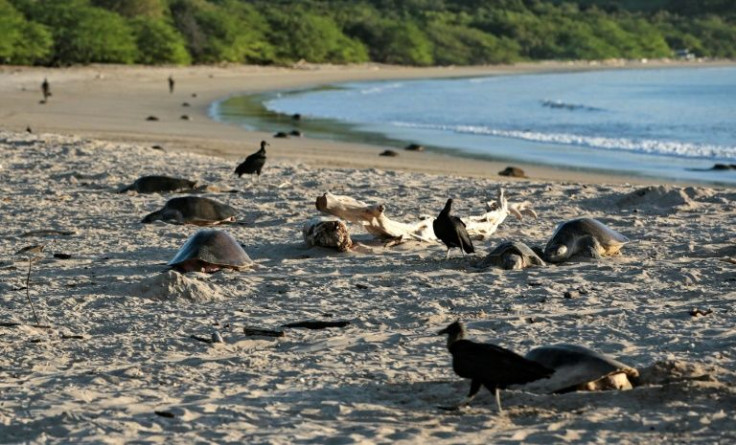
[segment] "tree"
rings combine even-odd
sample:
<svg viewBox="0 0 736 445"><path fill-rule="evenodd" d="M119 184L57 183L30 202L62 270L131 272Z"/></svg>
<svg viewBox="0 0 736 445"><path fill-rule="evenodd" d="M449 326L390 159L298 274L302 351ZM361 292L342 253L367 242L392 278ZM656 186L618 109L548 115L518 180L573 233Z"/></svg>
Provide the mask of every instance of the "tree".
<svg viewBox="0 0 736 445"><path fill-rule="evenodd" d="M251 5L232 0L227 0L217 4L207 3L200 0L177 0L170 5L175 25L187 42L188 48L196 63L213 63L223 61L243 63L271 63L274 58L274 50L264 35L269 26L262 15Z"/></svg>
<svg viewBox="0 0 736 445"><path fill-rule="evenodd" d="M93 0L94 5L111 11L128 18L146 17L151 18L163 18L166 9L162 0Z"/></svg>
<svg viewBox="0 0 736 445"><path fill-rule="evenodd" d="M346 36L331 18L305 12L299 8L282 12L270 11L269 18L271 25L270 39L277 49L277 56L279 60L290 61L304 60L315 63L340 63L365 62L369 60L367 49L362 43Z"/></svg>
<svg viewBox="0 0 736 445"><path fill-rule="evenodd" d="M432 53L433 49L430 41L417 25L411 22L407 23L391 22L383 30L383 34L379 39L379 43L376 51L379 61L391 64L424 66L431 65L434 61Z"/></svg>
<svg viewBox="0 0 736 445"><path fill-rule="evenodd" d="M191 57L187 51L184 39L172 26L161 20L140 17L131 21L138 48L138 56L135 62L139 63L153 65L166 63L185 65L191 63Z"/></svg>
<svg viewBox="0 0 736 445"><path fill-rule="evenodd" d="M518 48L511 44L506 39L500 39L476 29L436 22L428 24L427 35L433 45L433 53L434 63L441 65L463 65L474 64L507 63L518 58Z"/></svg>
<svg viewBox="0 0 736 445"><path fill-rule="evenodd" d="M6 0L0 0L0 63L21 64L32 64L43 63L51 53L52 45L51 33L42 25L30 22Z"/></svg>

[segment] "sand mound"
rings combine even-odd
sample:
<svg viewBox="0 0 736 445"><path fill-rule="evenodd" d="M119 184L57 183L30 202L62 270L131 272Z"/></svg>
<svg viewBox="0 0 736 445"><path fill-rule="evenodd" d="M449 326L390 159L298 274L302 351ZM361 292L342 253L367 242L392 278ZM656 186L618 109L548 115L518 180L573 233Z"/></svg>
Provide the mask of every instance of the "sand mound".
<svg viewBox="0 0 736 445"><path fill-rule="evenodd" d="M718 366L691 362L687 362L680 360L663 360L658 361L647 367L640 370L639 385L656 384L665 384L690 380L715 382L724 379L728 380L734 374Z"/></svg>
<svg viewBox="0 0 736 445"><path fill-rule="evenodd" d="M635 208L641 212L646 213L672 213L680 211L689 211L694 210L698 207L698 203L692 199L685 189L662 185L658 186L648 186L634 191L624 196L616 202L620 208Z"/></svg>
<svg viewBox="0 0 736 445"><path fill-rule="evenodd" d="M131 286L129 293L135 296L146 298L162 300L187 300L193 302L209 302L223 299L218 287L214 285L195 278L170 270L166 272L143 280Z"/></svg>

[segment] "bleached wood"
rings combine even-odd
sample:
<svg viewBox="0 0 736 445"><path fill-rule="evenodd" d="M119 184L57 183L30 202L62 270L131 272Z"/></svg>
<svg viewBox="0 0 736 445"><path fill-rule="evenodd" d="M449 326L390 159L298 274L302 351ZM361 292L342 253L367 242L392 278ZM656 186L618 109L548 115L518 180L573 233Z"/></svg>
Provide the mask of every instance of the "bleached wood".
<svg viewBox="0 0 736 445"><path fill-rule="evenodd" d="M349 196L332 194L328 192L316 199L316 207L320 212L352 222L361 224L366 231L375 237L386 240L391 240L395 243L411 239L427 242L436 241L432 225L434 218L426 218L414 223L404 223L392 220L385 213L386 206L382 204L370 206ZM486 239L492 235L510 213L521 220L525 214L536 218L536 213L529 202L510 204L504 195L503 189L499 189L497 199L486 204L486 214L462 218L471 237L479 239Z"/></svg>

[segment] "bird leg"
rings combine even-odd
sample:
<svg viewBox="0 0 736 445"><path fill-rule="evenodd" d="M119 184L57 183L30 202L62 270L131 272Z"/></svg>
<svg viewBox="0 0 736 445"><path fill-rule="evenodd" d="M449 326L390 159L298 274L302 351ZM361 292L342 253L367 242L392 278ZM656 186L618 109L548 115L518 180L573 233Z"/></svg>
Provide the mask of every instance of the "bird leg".
<svg viewBox="0 0 736 445"><path fill-rule="evenodd" d="M481 381L472 380L470 390L467 396L463 400L458 403L454 405L446 406L438 406L438 408L449 411L457 411L461 408L470 404L479 391L482 385Z"/></svg>
<svg viewBox="0 0 736 445"><path fill-rule="evenodd" d="M446 254L445 261L449 260L450 256L450 250L452 249L448 247Z"/></svg>
<svg viewBox="0 0 736 445"><path fill-rule="evenodd" d="M499 412L500 416L501 415L503 414L503 410L501 404L500 394L500 390L497 386L494 391L497 405Z"/></svg>

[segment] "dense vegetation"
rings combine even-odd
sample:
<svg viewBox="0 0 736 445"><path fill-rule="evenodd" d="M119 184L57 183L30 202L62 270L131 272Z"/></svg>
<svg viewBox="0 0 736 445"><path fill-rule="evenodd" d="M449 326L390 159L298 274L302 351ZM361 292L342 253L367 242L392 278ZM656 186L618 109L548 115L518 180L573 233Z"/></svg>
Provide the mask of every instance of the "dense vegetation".
<svg viewBox="0 0 736 445"><path fill-rule="evenodd" d="M479 64L544 59L655 58L672 56L674 50L687 49L697 56L736 58L736 1L727 0L381 0L0 0L0 63L15 64L62 65L97 62L108 63L175 64L230 62L264 64L286 64L301 60L317 63L378 62L413 65Z"/></svg>

